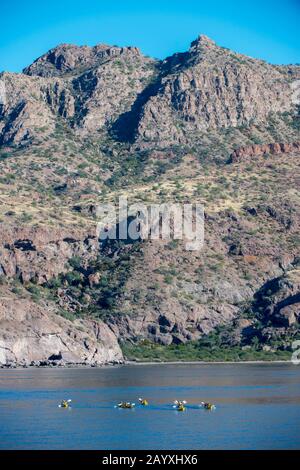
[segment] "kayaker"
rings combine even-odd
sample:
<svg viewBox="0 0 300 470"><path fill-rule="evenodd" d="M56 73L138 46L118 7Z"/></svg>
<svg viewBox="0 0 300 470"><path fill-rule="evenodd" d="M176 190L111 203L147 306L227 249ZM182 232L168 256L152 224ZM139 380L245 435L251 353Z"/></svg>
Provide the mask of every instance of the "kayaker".
<svg viewBox="0 0 300 470"><path fill-rule="evenodd" d="M212 404L208 402L203 402L201 403L204 408L208 410L212 410L215 409L215 405Z"/></svg>
<svg viewBox="0 0 300 470"><path fill-rule="evenodd" d="M136 405L134 403L126 402L122 402L118 404L117 407L120 408L127 409L132 408Z"/></svg>
<svg viewBox="0 0 300 470"><path fill-rule="evenodd" d="M142 406L148 406L149 403L148 402L146 399L139 398L139 401Z"/></svg>
<svg viewBox="0 0 300 470"><path fill-rule="evenodd" d="M70 403L71 403L71 400L62 400L60 406L62 408L68 408Z"/></svg>
<svg viewBox="0 0 300 470"><path fill-rule="evenodd" d="M186 407L182 404L184 403L180 403L177 407L177 410L180 411L185 411Z"/></svg>
<svg viewBox="0 0 300 470"><path fill-rule="evenodd" d="M179 411L185 411L186 407L185 406L187 402L184 400L180 401L182 400L175 400L174 403L175 404L174 408L175 408Z"/></svg>

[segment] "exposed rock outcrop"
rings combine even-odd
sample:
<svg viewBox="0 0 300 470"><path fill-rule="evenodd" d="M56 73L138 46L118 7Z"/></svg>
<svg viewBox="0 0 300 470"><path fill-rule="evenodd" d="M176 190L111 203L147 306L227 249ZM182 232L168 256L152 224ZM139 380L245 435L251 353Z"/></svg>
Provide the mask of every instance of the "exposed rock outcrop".
<svg viewBox="0 0 300 470"><path fill-rule="evenodd" d="M1 292L0 309L0 365L73 365L77 364L92 365L98 365L122 361L122 354L116 337L110 328L100 320L89 320L79 319L72 321L63 318L56 313L53 305L42 302L38 305L26 297L21 299L11 291L7 291L3 296ZM1 232L0 267L0 279L18 278L23 285L32 282L42 284L56 276L71 269L67 262L75 256L87 263L96 256L98 247L96 237L87 234L84 238L78 231L68 232L68 236L63 230L51 230L43 228L2 228Z"/></svg>
<svg viewBox="0 0 300 470"><path fill-rule="evenodd" d="M72 73L78 73L85 69L92 68L112 59L119 56L141 55L139 49L135 47L123 47L111 46L104 44L99 44L93 47L83 46L78 46L70 44L62 44L47 52L47 53L35 60L34 63L24 69L22 73L33 76L37 75L43 77L50 77L61 76Z"/></svg>
<svg viewBox="0 0 300 470"><path fill-rule="evenodd" d="M266 322L270 321L277 326L282 327L289 327L297 323L300 319L300 273L299 269L295 269L288 272L286 275L270 280L256 293L255 298L254 309L258 309L263 320Z"/></svg>
<svg viewBox="0 0 300 470"><path fill-rule="evenodd" d="M163 64L167 71L161 81L161 85L156 94L149 99L143 108L138 128L138 140L146 139L164 146L174 143L187 143L194 139L201 133L210 130L248 125L253 121L259 123L266 121L270 113L280 113L294 109L294 102L295 90L291 85L293 81L284 70L261 61L252 59L217 46L214 42L205 36L201 36L193 42L189 51L184 54L178 54L166 60ZM296 80L298 88L300 82Z"/></svg>
<svg viewBox="0 0 300 470"><path fill-rule="evenodd" d="M121 362L123 358L117 339L109 327L99 320L97 321L79 319L71 322L55 314L48 305L37 305L27 299L19 299L11 293L0 299L0 365L10 366L16 365L98 365Z"/></svg>
<svg viewBox="0 0 300 470"><path fill-rule="evenodd" d="M40 228L28 227L5 227L0 223L0 266L3 272L8 278L17 277L24 283L32 281L38 284L42 284L61 273L68 271L67 263L72 257L77 256L84 258L86 263L97 256L98 244L96 233L85 233L75 229L68 231L64 230L39 227Z"/></svg>
<svg viewBox="0 0 300 470"><path fill-rule="evenodd" d="M5 95L5 105L0 105L0 144L15 145L27 145L32 142L37 142L47 138L55 132L61 121L70 129L74 129L79 137L83 135L101 130L108 130L112 122L121 114L129 110L137 97L154 74L156 61L141 55L138 49L133 47L123 48L99 45L92 48L85 46L81 47L69 45L61 45L39 58L21 74L4 73L0 74L0 78Z"/></svg>
<svg viewBox="0 0 300 470"><path fill-rule="evenodd" d="M260 144L242 147L234 151L229 159L233 163L239 162L250 159L254 157L269 155L281 155L293 153L300 154L300 142L294 142L290 143L282 143Z"/></svg>

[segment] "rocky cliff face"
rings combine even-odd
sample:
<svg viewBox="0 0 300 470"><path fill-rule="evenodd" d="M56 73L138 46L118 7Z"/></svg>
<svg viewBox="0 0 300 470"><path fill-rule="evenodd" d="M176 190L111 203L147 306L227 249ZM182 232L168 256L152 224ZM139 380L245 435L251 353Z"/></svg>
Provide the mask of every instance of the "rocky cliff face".
<svg viewBox="0 0 300 470"><path fill-rule="evenodd" d="M300 66L277 66L243 56L221 47L205 36L200 36L191 45L190 50L159 61L144 56L135 47L60 45L39 58L21 74L1 73L0 113L0 265L0 364L26 364L98 364L123 360L118 343L177 345L199 340L222 327L228 344L249 348L256 340L261 348L286 349L299 332L299 284L297 275L299 267L299 108ZM205 207L205 245L201 252L187 252L182 241L167 240L101 245L96 238L97 204L115 204L119 195L125 195L134 203L167 203L200 202Z"/></svg>
<svg viewBox="0 0 300 470"><path fill-rule="evenodd" d="M234 151L230 157L233 164L244 160L250 159L261 156L270 155L278 155L298 153L300 152L300 142L293 142L291 143L278 143L258 145L254 145L246 147L242 147Z"/></svg>
<svg viewBox="0 0 300 470"><path fill-rule="evenodd" d="M51 309L51 305L37 305L27 298L20 299L12 293L5 293L0 302L0 324L1 328L0 347L0 364L9 366L20 365L26 366L31 365L98 365L122 362L123 356L115 336L109 327L100 321L83 320L69 321L59 316Z"/></svg>
<svg viewBox="0 0 300 470"><path fill-rule="evenodd" d="M96 236L96 232L93 234L83 233L78 230L69 230L68 232L58 229L52 230L46 227L39 228L25 227L0 227L1 240L0 248L1 258L0 266L1 272L9 278L17 277L24 283L33 282L41 284L46 282L67 270L67 262L73 257L83 257L87 263L97 256L98 242Z"/></svg>
<svg viewBox="0 0 300 470"><path fill-rule="evenodd" d="M185 143L191 141L191 135L212 129L236 127L250 124L252 120L259 122L264 122L270 113L280 113L292 110L295 93L294 82L299 87L300 82L291 78L285 68L276 67L232 52L219 47L215 43L205 36L201 36L193 42L188 53L174 61L174 58L167 59L164 64L168 71L163 78L156 95L150 98L143 109L138 129L138 137L166 143Z"/></svg>
<svg viewBox="0 0 300 470"><path fill-rule="evenodd" d="M62 45L50 51L24 70L24 74L12 74L4 73L0 75L0 79L5 86L5 102L0 108L0 116L2 120L0 139L1 144L25 144L29 142L48 138L53 132L57 123L61 119L71 128L75 128L78 135L85 135L105 129L121 114L127 111L132 106L138 95L145 87L155 71L156 62L141 55L137 48L119 48L100 45L93 48Z"/></svg>
<svg viewBox="0 0 300 470"><path fill-rule="evenodd" d="M55 305L48 299L38 299L31 296L22 286L41 285L70 269L67 262L77 256L88 264L97 254L98 244L95 236L87 235L83 237L79 232L69 232L67 236L63 231L46 229L12 228L1 229L0 279L17 280L20 284L1 285L0 318L1 333L0 342L0 364L9 366L18 365L97 365L120 362L124 359L117 340L112 330L100 320L80 319L71 321L58 314L58 308L64 308L64 301ZM72 302L76 309L76 299Z"/></svg>

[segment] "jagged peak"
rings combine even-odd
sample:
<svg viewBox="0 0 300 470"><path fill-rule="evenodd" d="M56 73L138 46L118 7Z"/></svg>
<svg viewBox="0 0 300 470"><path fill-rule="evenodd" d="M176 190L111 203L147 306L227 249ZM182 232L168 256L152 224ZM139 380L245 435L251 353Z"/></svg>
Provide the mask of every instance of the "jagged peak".
<svg viewBox="0 0 300 470"><path fill-rule="evenodd" d="M189 49L195 49L199 47L212 47L216 46L216 43L212 39L207 36L203 34L200 34L191 44L191 48Z"/></svg>

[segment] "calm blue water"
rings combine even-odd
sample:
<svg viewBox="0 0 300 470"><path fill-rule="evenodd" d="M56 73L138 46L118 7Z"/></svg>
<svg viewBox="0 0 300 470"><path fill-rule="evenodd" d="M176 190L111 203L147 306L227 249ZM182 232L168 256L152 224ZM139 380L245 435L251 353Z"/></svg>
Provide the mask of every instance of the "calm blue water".
<svg viewBox="0 0 300 470"><path fill-rule="evenodd" d="M98 369L44 369L0 370L0 449L6 449L163 449L300 449L300 366L278 364L274 365L152 365L126 366ZM122 400L137 402L139 396L149 398L150 407L131 410L114 409L114 404ZM185 413L181 413L172 409L171 402L176 398L188 400L189 405ZM216 412L208 412L196 406L202 401L209 400L217 405ZM62 398L73 398L73 409L61 409L57 406Z"/></svg>

